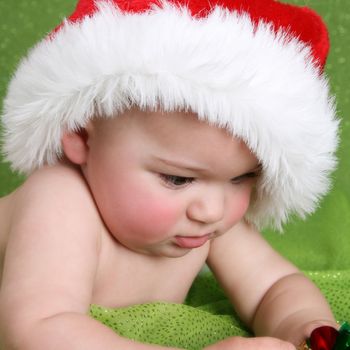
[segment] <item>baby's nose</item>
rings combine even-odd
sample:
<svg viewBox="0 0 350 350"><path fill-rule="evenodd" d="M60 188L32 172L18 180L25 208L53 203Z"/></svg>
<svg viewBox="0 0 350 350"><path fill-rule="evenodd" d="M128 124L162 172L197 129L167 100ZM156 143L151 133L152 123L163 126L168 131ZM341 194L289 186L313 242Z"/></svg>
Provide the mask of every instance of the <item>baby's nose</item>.
<svg viewBox="0 0 350 350"><path fill-rule="evenodd" d="M223 218L224 214L225 199L224 195L224 191L220 188L213 187L202 191L193 200L190 204L187 209L187 216L192 220L204 223L214 223L219 221Z"/></svg>

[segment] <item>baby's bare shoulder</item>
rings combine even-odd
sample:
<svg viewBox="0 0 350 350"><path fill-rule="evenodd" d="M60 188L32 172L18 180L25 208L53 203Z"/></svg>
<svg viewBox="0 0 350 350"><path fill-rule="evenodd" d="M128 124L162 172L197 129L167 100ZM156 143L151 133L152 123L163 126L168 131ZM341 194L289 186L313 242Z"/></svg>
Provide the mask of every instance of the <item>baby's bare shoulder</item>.
<svg viewBox="0 0 350 350"><path fill-rule="evenodd" d="M42 202L45 204L50 204L54 206L62 204L71 205L94 206L92 197L84 178L79 170L71 166L58 164L58 165L48 167L44 167L33 173L18 190L16 195L17 205L23 202L26 204L27 200L33 203L37 201Z"/></svg>
<svg viewBox="0 0 350 350"><path fill-rule="evenodd" d="M2 313L0 321L15 324L22 323L23 329L29 328L27 322L33 321L68 312L86 313L90 304L95 281L96 270L99 262L101 221L85 182L79 171L67 166L58 165L43 168L32 174L27 180L12 196L12 210L6 247L1 284L0 303ZM23 311L27 317L22 321Z"/></svg>
<svg viewBox="0 0 350 350"><path fill-rule="evenodd" d="M57 165L43 168L33 173L16 192L13 197L14 205L13 206L12 221L17 223L28 217L36 218L38 223L44 223L53 220L53 222L60 221L64 221L84 225L87 223L94 226L94 224L99 225L101 221L99 215L88 187L80 171L73 167L66 165L59 164Z"/></svg>
<svg viewBox="0 0 350 350"><path fill-rule="evenodd" d="M82 195L88 193L88 189L84 180L84 178L79 169L65 164L59 164L52 166L46 166L32 173L17 192L26 194L30 193L32 195L41 194L46 195L53 194L65 196L70 196L73 194L78 194Z"/></svg>

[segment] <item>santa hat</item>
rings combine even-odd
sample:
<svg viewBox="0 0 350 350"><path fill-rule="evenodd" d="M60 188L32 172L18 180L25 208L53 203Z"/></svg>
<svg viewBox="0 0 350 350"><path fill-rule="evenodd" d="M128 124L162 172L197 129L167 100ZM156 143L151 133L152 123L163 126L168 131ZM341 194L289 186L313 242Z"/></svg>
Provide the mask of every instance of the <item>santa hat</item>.
<svg viewBox="0 0 350 350"><path fill-rule="evenodd" d="M338 141L335 109L323 71L329 46L327 30L320 17L308 8L289 5L272 0L112 0L108 1L80 0L73 14L47 38L34 47L20 65L10 84L4 104L4 151L13 168L28 174L44 164L54 164L62 154L61 139L62 133L83 127L94 116L114 117L132 105L142 109L189 110L198 114L198 118L228 130L245 141L261 162L264 171L257 185L255 197L246 217L258 226L273 225L279 229L290 213L302 216L313 211L322 195L329 189L329 175L336 163L334 155Z"/></svg>

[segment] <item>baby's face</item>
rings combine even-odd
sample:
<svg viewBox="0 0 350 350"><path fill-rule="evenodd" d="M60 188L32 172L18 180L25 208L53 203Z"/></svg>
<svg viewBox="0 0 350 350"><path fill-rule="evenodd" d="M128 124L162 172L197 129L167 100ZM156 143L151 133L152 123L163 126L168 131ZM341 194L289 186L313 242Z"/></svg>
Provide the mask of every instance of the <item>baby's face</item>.
<svg viewBox="0 0 350 350"><path fill-rule="evenodd" d="M191 250L224 233L242 219L249 205L251 192L255 182L254 174L258 171L258 161L244 143L234 138L225 131L198 121L194 114L177 112L163 114L159 112L141 112L137 110L131 110L116 118L95 120L90 126L88 143L89 153L84 172L101 215L108 230L119 242L131 250L147 254L172 257L182 256Z"/></svg>

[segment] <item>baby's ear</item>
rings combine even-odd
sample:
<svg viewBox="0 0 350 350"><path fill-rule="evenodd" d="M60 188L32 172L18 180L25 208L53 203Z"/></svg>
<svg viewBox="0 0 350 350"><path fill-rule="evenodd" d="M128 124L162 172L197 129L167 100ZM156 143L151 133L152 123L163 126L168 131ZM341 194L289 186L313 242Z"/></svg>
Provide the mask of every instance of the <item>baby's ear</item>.
<svg viewBox="0 0 350 350"><path fill-rule="evenodd" d="M87 158L89 149L87 139L88 141L88 131L84 128L82 128L77 131L71 132L65 132L63 135L61 140L65 156L73 163L78 165L82 165L86 163Z"/></svg>

